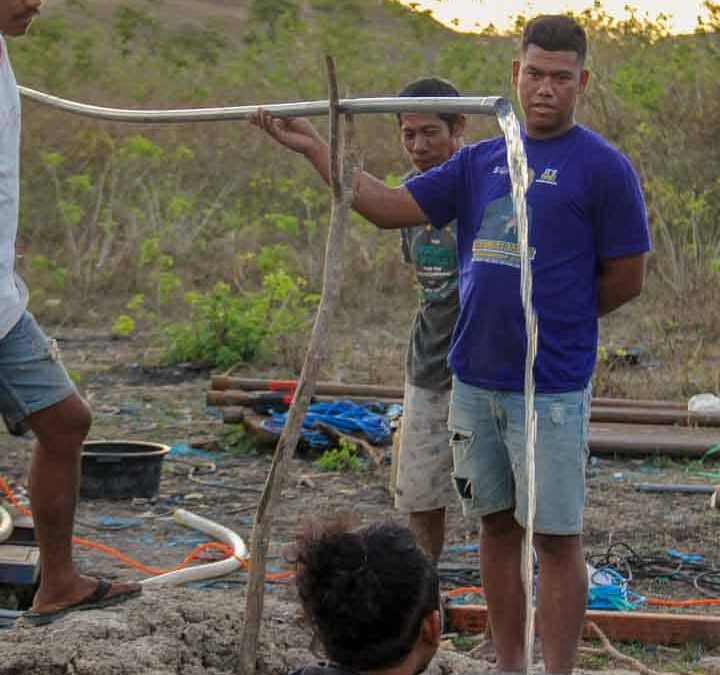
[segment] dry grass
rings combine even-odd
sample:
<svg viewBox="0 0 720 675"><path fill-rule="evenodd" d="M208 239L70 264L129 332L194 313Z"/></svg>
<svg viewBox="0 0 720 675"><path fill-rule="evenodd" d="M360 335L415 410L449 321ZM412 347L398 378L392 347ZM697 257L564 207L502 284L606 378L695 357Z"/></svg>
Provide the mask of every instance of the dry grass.
<svg viewBox="0 0 720 675"><path fill-rule="evenodd" d="M720 290L711 278L678 296L651 272L642 297L602 321L601 332L601 343L613 347L641 347L646 353L643 362L637 366L608 362L598 364L595 379L595 393L604 396L684 400L699 392L720 392Z"/></svg>

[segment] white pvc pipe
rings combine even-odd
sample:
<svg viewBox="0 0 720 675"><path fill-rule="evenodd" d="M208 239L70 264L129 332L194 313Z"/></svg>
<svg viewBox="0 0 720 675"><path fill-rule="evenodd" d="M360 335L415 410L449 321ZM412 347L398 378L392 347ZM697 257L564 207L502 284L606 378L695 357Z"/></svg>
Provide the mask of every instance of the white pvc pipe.
<svg viewBox="0 0 720 675"><path fill-rule="evenodd" d="M147 578L140 582L144 587L163 586L176 586L195 581L224 576L236 571L241 565L238 558L243 559L247 557L247 548L242 538L230 529L215 522L179 508L173 515L173 519L180 524L205 533L219 540L233 548L234 555L221 561L199 565L176 571Z"/></svg>
<svg viewBox="0 0 720 675"><path fill-rule="evenodd" d="M9 512L0 504L0 542L7 540L13 532L14 527L12 518Z"/></svg>
<svg viewBox="0 0 720 675"><path fill-rule="evenodd" d="M329 115L329 101L323 100L192 109L156 110L121 109L87 104L58 97L19 85L18 90L25 98L51 107L87 117L131 123L167 123L242 120L249 120L260 106L275 117ZM495 116L512 107L508 99L496 96L464 97L394 97L343 99L339 100L339 112L356 114L379 113L427 112L442 113L475 113Z"/></svg>

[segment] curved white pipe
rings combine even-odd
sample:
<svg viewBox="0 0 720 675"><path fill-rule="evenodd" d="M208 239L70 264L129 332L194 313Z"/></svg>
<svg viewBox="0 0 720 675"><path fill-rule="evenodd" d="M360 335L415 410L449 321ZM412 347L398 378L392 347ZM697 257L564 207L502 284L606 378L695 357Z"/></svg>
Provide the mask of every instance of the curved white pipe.
<svg viewBox="0 0 720 675"><path fill-rule="evenodd" d="M237 558L247 558L247 548L242 538L230 529L215 522L179 508L173 515L175 521L190 528L203 532L229 545L233 550L236 557L229 557L221 561L195 566L148 578L141 581L142 586L175 586L190 582L223 576L232 573L242 565Z"/></svg>
<svg viewBox="0 0 720 675"><path fill-rule="evenodd" d="M12 533L14 528L12 517L8 511L0 504L0 542L7 540Z"/></svg>
<svg viewBox="0 0 720 675"><path fill-rule="evenodd" d="M119 109L87 104L61 98L19 85L19 92L30 100L62 110L92 118L134 123L167 123L233 120L248 120L261 107L277 117L328 115L330 102L323 100L283 103L257 104L241 106L190 109L156 110ZM498 96L480 97L394 97L343 99L339 100L339 112L344 113L393 113L416 112L457 113L471 113L497 115L511 107L509 100Z"/></svg>

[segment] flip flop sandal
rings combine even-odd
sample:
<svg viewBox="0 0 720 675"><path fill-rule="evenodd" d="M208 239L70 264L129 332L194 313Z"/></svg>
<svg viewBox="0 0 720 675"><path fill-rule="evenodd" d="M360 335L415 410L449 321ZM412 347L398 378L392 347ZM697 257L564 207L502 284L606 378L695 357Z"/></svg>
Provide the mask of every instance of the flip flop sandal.
<svg viewBox="0 0 720 675"><path fill-rule="evenodd" d="M139 588L106 597L112 587L111 582L99 579L95 590L84 599L53 612L46 612L40 613L29 610L23 613L18 621L23 625L39 626L48 625L69 614L76 611L84 611L102 608L122 603L131 598L140 595L143 589Z"/></svg>

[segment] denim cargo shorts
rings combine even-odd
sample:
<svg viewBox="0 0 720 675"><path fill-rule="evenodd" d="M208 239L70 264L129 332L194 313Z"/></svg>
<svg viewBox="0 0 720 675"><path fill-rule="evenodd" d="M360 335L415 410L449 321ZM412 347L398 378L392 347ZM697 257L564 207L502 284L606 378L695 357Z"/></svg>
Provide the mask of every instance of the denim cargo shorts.
<svg viewBox="0 0 720 675"><path fill-rule="evenodd" d="M31 314L26 311L16 325L0 341L0 412L11 422L17 422L36 412L43 410L66 399L77 391L62 363L56 342L46 337Z"/></svg>
<svg viewBox="0 0 720 675"><path fill-rule="evenodd" d="M455 487L462 500L464 514L484 516L512 509L517 523L526 526L528 502L526 452L524 421L524 397L522 393L486 390L466 384L454 377L448 424L453 454ZM590 385L586 390L554 394L536 394L537 431L535 448L536 500L535 531L542 534L559 535L574 535L582 532L591 390Z"/></svg>

